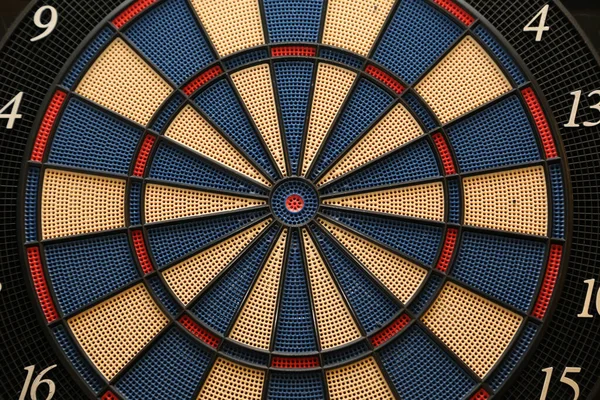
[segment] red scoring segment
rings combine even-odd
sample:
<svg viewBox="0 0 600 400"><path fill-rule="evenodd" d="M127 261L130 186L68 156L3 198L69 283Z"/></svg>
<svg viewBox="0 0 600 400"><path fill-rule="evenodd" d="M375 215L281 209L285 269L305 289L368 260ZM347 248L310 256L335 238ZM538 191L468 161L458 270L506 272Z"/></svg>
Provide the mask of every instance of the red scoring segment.
<svg viewBox="0 0 600 400"><path fill-rule="evenodd" d="M182 89L183 92L188 96L190 96L196 91L203 86L223 73L221 66L216 65L203 72Z"/></svg>
<svg viewBox="0 0 600 400"><path fill-rule="evenodd" d="M291 194L286 200L286 207L288 211L295 213L299 212L303 209L305 204L303 198L299 195L295 194Z"/></svg>
<svg viewBox="0 0 600 400"><path fill-rule="evenodd" d="M319 356L299 357L288 357L274 356L272 359L271 366L276 368L289 369L306 369L319 367L320 365Z"/></svg>
<svg viewBox="0 0 600 400"><path fill-rule="evenodd" d="M558 157L556 147L549 124L536 95L532 88L527 88L522 90L522 94L535 121L545 151L546 157L549 159Z"/></svg>
<svg viewBox="0 0 600 400"><path fill-rule="evenodd" d="M405 90L405 87L397 80L393 78L393 77L382 70L370 64L365 70L365 72L378 80L383 83L395 92L395 93L400 94Z"/></svg>
<svg viewBox="0 0 600 400"><path fill-rule="evenodd" d="M446 273L448 269L455 248L458 235L458 230L454 228L448 228L446 236L445 241L440 258L436 267L440 271Z"/></svg>
<svg viewBox="0 0 600 400"><path fill-rule="evenodd" d="M49 291L48 285L43 270L39 247L33 247L27 248L27 258L35 290L41 307L48 323L51 323L55 321L59 318L55 305Z"/></svg>
<svg viewBox="0 0 600 400"><path fill-rule="evenodd" d="M146 135L137 158L136 163L134 169L134 175L141 178L144 174L149 156L156 139L153 135Z"/></svg>
<svg viewBox="0 0 600 400"><path fill-rule="evenodd" d="M409 316L405 314L403 314L387 327L379 332L370 339L371 343L374 347L378 347L385 343L391 339L397 334L401 331L409 324L411 320Z"/></svg>
<svg viewBox="0 0 600 400"><path fill-rule="evenodd" d="M195 336L202 341L213 348L217 348L220 343L220 339L202 327L194 321L188 316L184 315L178 320L180 324Z"/></svg>
<svg viewBox="0 0 600 400"><path fill-rule="evenodd" d="M31 157L31 161L42 162L45 152L49 136L54 126L57 117L67 96L65 92L58 90L54 95L47 109L37 134L34 144Z"/></svg>
<svg viewBox="0 0 600 400"><path fill-rule="evenodd" d="M470 400L486 400L490 398L490 395L485 389L481 388L477 393L472 396Z"/></svg>
<svg viewBox="0 0 600 400"><path fill-rule="evenodd" d="M464 25L469 26L473 24L475 20L473 16L472 16L466 11L452 0L434 0L435 3L449 12L462 22Z"/></svg>
<svg viewBox="0 0 600 400"><path fill-rule="evenodd" d="M119 400L119 399L113 392L109 391L108 391L102 396L102 400Z"/></svg>
<svg viewBox="0 0 600 400"><path fill-rule="evenodd" d="M134 246L138 260L143 271L146 275L150 273L154 270L148 254L143 236L142 230L135 230L131 232Z"/></svg>
<svg viewBox="0 0 600 400"><path fill-rule="evenodd" d="M158 0L138 0L126 9L113 20L112 22L116 27L120 29L144 10L157 1Z"/></svg>
<svg viewBox="0 0 600 400"><path fill-rule="evenodd" d="M280 46L278 47L273 47L271 50L271 55L274 57L292 56L309 57L316 57L316 48L311 46Z"/></svg>
<svg viewBox="0 0 600 400"><path fill-rule="evenodd" d="M432 136L441 158L444 166L445 174L448 175L452 175L456 174L456 169L447 143L441 133L436 133L432 135Z"/></svg>
<svg viewBox="0 0 600 400"><path fill-rule="evenodd" d="M545 277L532 315L540 320L544 318L545 315L551 300L558 276L562 258L563 246L555 244L551 246Z"/></svg>

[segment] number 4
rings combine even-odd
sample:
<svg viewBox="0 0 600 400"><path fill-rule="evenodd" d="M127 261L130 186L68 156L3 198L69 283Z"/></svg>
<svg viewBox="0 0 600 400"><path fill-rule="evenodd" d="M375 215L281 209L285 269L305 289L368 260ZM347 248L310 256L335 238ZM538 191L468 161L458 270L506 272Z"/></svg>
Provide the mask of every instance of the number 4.
<svg viewBox="0 0 600 400"><path fill-rule="evenodd" d="M567 377L567 374L577 374L581 372L581 368L573 367L566 367L561 377L560 382L565 384L571 387L574 392L574 396L573 400L578 400L580 395L580 389L577 383L572 379ZM540 397L540 400L546 400L547 398L549 388L553 373L555 368L547 368L541 371L546 373L546 378L544 384L543 390Z"/></svg>
<svg viewBox="0 0 600 400"><path fill-rule="evenodd" d="M16 120L22 118L22 115L18 113L23 98L24 92L20 92L7 104L0 110L0 119L7 119L8 121L7 125L7 129L13 129ZM10 114L7 114L7 112L10 108Z"/></svg>
<svg viewBox="0 0 600 400"><path fill-rule="evenodd" d="M544 32L550 31L550 27L546 25L548 14L549 8L549 4L543 7L525 27L523 30L525 32L537 32L536 38L536 42L541 42ZM538 26L534 26L535 23L539 18L539 22Z"/></svg>

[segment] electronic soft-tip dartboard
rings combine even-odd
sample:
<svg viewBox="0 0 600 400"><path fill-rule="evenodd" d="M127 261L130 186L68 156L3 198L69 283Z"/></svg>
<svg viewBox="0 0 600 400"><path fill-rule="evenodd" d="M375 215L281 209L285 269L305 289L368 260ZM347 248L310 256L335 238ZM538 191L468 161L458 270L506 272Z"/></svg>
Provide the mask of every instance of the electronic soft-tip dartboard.
<svg viewBox="0 0 600 400"><path fill-rule="evenodd" d="M395 399L413 400L498 399L570 400L599 398L600 334L600 63L558 1L516 0L34 0L5 39L0 54L0 236L1 400L98 399L108 400Z"/></svg>

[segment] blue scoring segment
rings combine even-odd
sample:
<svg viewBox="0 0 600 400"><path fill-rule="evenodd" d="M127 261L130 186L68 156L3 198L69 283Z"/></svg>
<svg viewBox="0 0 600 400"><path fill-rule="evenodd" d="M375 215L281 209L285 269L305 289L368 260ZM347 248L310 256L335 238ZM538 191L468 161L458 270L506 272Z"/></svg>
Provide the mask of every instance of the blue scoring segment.
<svg viewBox="0 0 600 400"><path fill-rule="evenodd" d="M180 86L190 78L213 62L215 58L202 32L185 0L167 0L144 15L129 28L124 33L133 43L177 85Z"/></svg>

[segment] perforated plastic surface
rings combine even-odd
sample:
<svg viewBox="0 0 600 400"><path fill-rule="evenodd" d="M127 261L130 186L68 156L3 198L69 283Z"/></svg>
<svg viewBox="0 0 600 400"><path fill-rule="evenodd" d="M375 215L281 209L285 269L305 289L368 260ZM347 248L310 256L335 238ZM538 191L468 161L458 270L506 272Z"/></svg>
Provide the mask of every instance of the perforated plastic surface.
<svg viewBox="0 0 600 400"><path fill-rule="evenodd" d="M192 398L201 378L208 367L211 360L209 352L201 346L191 341L186 335L176 328L172 328L124 375L119 379L115 387L128 398Z"/></svg>
<svg viewBox="0 0 600 400"><path fill-rule="evenodd" d="M451 143L456 155L460 169L464 172L501 167L509 165L524 164L541 159L534 131L523 106L517 96L511 96L501 102L454 125L446 130ZM505 123L510 120L510 124Z"/></svg>
<svg viewBox="0 0 600 400"><path fill-rule="evenodd" d="M208 377L201 390L197 399L200 400L229 400L234 398L242 400L260 400L264 383L265 373L259 370L241 366L226 360L222 358L218 358L212 368Z"/></svg>
<svg viewBox="0 0 600 400"><path fill-rule="evenodd" d="M275 100L274 90L271 78L271 69L269 64L261 64L254 67L247 68L232 75L232 79L245 105L256 124L260 132L282 175L287 175L286 159L283 148L281 130Z"/></svg>
<svg viewBox="0 0 600 400"><path fill-rule="evenodd" d="M546 244L538 242L488 235L465 231L453 269L452 274L464 282L487 293L496 298L527 312L532 303L545 260Z"/></svg>
<svg viewBox="0 0 600 400"><path fill-rule="evenodd" d="M387 384L379 367L373 358L370 357L363 360L343 368L330 370L326 374L331 399L343 400L378 399L394 399L392 392Z"/></svg>
<svg viewBox="0 0 600 400"><path fill-rule="evenodd" d="M306 121L307 109L309 101L314 64L310 62L279 62L274 64L274 67L282 118L283 127L285 131L285 135L289 160L293 174L297 174L302 143L302 139L304 132Z"/></svg>
<svg viewBox="0 0 600 400"><path fill-rule="evenodd" d="M224 241L201 252L164 271L163 275L167 283L176 296L180 299L183 304L188 304L200 291L238 256L248 244L258 236L269 224L271 220L265 220Z"/></svg>
<svg viewBox="0 0 600 400"><path fill-rule="evenodd" d="M391 105L393 98L381 88L367 80L361 79L358 83L338 121L336 126L329 136L311 173L311 179L315 179L320 174L362 133L373 124L380 115Z"/></svg>
<svg viewBox="0 0 600 400"><path fill-rule="evenodd" d="M545 173L543 167L531 167L523 169L513 170L466 178L463 180L465 207L465 224L492 229L509 231L535 235L546 236L548 232L548 196Z"/></svg>
<svg viewBox="0 0 600 400"><path fill-rule="evenodd" d="M111 27L106 27L99 33L92 43L90 43L83 53L79 57L77 61L73 66L62 83L71 90L82 73L91 61L109 41L113 34Z"/></svg>
<svg viewBox="0 0 600 400"><path fill-rule="evenodd" d="M273 327L274 318L277 306L278 292L286 247L288 233L285 229L279 236L276 243L264 265L232 329L230 337L238 341L254 347L269 350Z"/></svg>
<svg viewBox="0 0 600 400"><path fill-rule="evenodd" d="M323 209L323 214L356 231L364 236L400 252L427 265L432 265L443 238L442 228L435 226L415 223L389 218L347 211L328 209Z"/></svg>
<svg viewBox="0 0 600 400"><path fill-rule="evenodd" d="M145 198L144 198L146 222L149 223L165 221L182 218L216 213L220 213L247 208L262 206L266 205L266 201L249 199L240 197L180 188L169 186L153 184L148 184L145 188Z"/></svg>
<svg viewBox="0 0 600 400"><path fill-rule="evenodd" d="M382 364L388 373L396 389L403 398L426 399L431 397L443 399L462 398L474 388L475 382L430 338L418 327L409 328L407 333L401 336L391 345L383 349L381 353Z"/></svg>
<svg viewBox="0 0 600 400"><path fill-rule="evenodd" d="M399 312L399 306L375 283L369 279L362 268L354 262L335 245L331 238L315 225L311 225L311 229L323 254L341 289L346 295L347 300L364 330L369 334L381 328Z"/></svg>
<svg viewBox="0 0 600 400"><path fill-rule="evenodd" d="M223 133L227 135L272 177L276 178L275 168L267 155L266 150L260 142L250 121L250 116L245 113L240 102L236 96L233 88L227 80L221 79L202 92L195 98L195 102L206 114L209 118L213 120Z"/></svg>
<svg viewBox="0 0 600 400"><path fill-rule="evenodd" d="M276 0L264 0L264 6L270 40L273 42L316 42L318 38L324 2L323 0L295 0L283 2Z"/></svg>
<svg viewBox="0 0 600 400"><path fill-rule="evenodd" d="M261 13L257 0L191 0L192 5L198 14L200 19L214 46L221 57L224 57L241 50L259 45L264 43L264 32L261 19Z"/></svg>
<svg viewBox="0 0 600 400"><path fill-rule="evenodd" d="M372 243L365 239L347 230L333 224L326 220L320 219L319 221L327 230L334 237L366 268L388 289L400 300L405 304L413 296L421 284L427 273L426 270L382 247Z"/></svg>
<svg viewBox="0 0 600 400"><path fill-rule="evenodd" d="M143 133L140 129L132 126L77 99L72 99L67 106L55 133L48 157L48 162L67 166L115 173L127 175L138 143Z"/></svg>
<svg viewBox="0 0 600 400"><path fill-rule="evenodd" d="M69 314L92 302L133 281L139 276L129 249L129 243L126 233L121 234L50 245L45 248L45 253L48 272L61 309L65 314Z"/></svg>
<svg viewBox="0 0 600 400"><path fill-rule="evenodd" d="M424 185L404 187L403 188L372 192L368 193L328 199L324 200L323 204L329 205L395 215L439 221L444 221L445 203L442 183L433 183Z"/></svg>
<svg viewBox="0 0 600 400"><path fill-rule="evenodd" d="M163 141L158 147L155 154L148 174L149 178L164 181L181 183L195 186L199 188L217 189L233 192L264 195L266 191L255 184L244 179L226 170L224 170L210 163L204 159Z"/></svg>
<svg viewBox="0 0 600 400"><path fill-rule="evenodd" d="M356 143L348 151L323 177L320 181L319 185L325 184L348 173L377 158L391 151L404 145L419 136L423 133L419 125L406 108L399 103L387 114L367 133Z"/></svg>
<svg viewBox="0 0 600 400"><path fill-rule="evenodd" d="M329 0L323 36L323 43L348 50L352 52L366 57L369 53L391 9L394 4L394 0L381 0L376 3L368 0Z"/></svg>
<svg viewBox="0 0 600 400"><path fill-rule="evenodd" d="M41 215L42 235L43 239L48 239L120 228L124 226L124 213L125 181L117 179L57 170L47 169L44 174L41 204Z"/></svg>
<svg viewBox="0 0 600 400"><path fill-rule="evenodd" d="M279 227L276 223L269 228L256 244L247 252L211 287L202 295L196 304L192 306L191 311L204 323L219 333L224 334L229 328L243 301L251 287L253 281L263 265L271 243L277 235Z"/></svg>
<svg viewBox="0 0 600 400"><path fill-rule="evenodd" d="M302 232L303 242L309 274L310 286L313 299L315 316L317 323L320 344L323 349L333 348L360 338L360 331L353 319L348 308L335 284L332 277L307 230L303 228Z"/></svg>
<svg viewBox="0 0 600 400"><path fill-rule="evenodd" d="M442 123L446 123L486 103L511 90L511 84L499 67L485 50L471 36L467 36L438 64L415 86L415 90L421 95L438 117ZM469 65L471 68L463 68L462 65ZM448 98L457 99L448 103Z"/></svg>
<svg viewBox="0 0 600 400"><path fill-rule="evenodd" d="M415 82L444 52L460 35L462 30L450 18L439 11L425 0L409 0L401 3L374 54L374 60L380 63L409 83Z"/></svg>
<svg viewBox="0 0 600 400"><path fill-rule="evenodd" d="M322 374L319 372L314 373L274 373L270 375L268 394L268 399L276 400L318 400L324 398L325 394Z"/></svg>
<svg viewBox="0 0 600 400"><path fill-rule="evenodd" d="M179 86L213 61L214 57L204 36L196 22L192 11L185 0L167 0L147 13L128 28L125 32L126 37L132 41L144 54L150 60L156 65L174 82Z"/></svg>
<svg viewBox="0 0 600 400"><path fill-rule="evenodd" d="M64 85L26 93L49 93L40 111L23 175L23 233L33 293L68 362L87 384L83 389L101 398L256 399L478 398L495 396L534 344L532 339L553 313L552 298L561 286L561 263L569 253L571 193L553 117L534 80L496 31L460 2L448 0L359 1L279 0L139 0L115 14L82 45L59 80ZM27 102L22 123L32 124Z"/></svg>
<svg viewBox="0 0 600 400"><path fill-rule="evenodd" d="M406 182L422 180L435 177L440 176L440 170L431 147L426 141L420 141L393 153L368 165L342 178L323 189L323 194L329 194L396 184Z"/></svg>
<svg viewBox="0 0 600 400"><path fill-rule="evenodd" d="M144 285L139 284L68 320L69 327L87 355L99 370L107 379L111 379L147 344L167 325L168 320L156 304ZM105 334L110 331L110 335Z"/></svg>
<svg viewBox="0 0 600 400"><path fill-rule="evenodd" d="M302 175L306 174L316 155L333 122L349 92L356 77L356 73L340 67L319 62L313 95L308 131L305 139L302 171Z"/></svg>
<svg viewBox="0 0 600 400"><path fill-rule="evenodd" d="M79 351L74 344L63 326L59 326L53 330L53 332L57 341L65 354L78 373L82 376L86 383L90 386L94 393L98 394L105 384L100 377L86 362Z"/></svg>
<svg viewBox="0 0 600 400"><path fill-rule="evenodd" d="M300 240L298 232L292 232L290 239L290 251L288 256L281 302L279 310L279 317L274 346L275 351L297 353L316 351L317 347L313 322L313 317L311 309L303 258L300 246Z"/></svg>
<svg viewBox="0 0 600 400"><path fill-rule="evenodd" d="M522 317L491 302L453 283L447 283L432 306L422 318L423 322L455 353L480 377L484 377L499 359L513 339L523 320Z"/></svg>
<svg viewBox="0 0 600 400"><path fill-rule="evenodd" d="M75 92L105 107L142 125L147 125L158 108L172 91L170 85L166 82L132 49L121 39L117 38L111 43L90 68L77 87Z"/></svg>
<svg viewBox="0 0 600 400"><path fill-rule="evenodd" d="M163 267L193 251L201 249L205 246L218 239L226 236L246 226L267 215L266 211L253 211L230 215L226 215L197 221L192 221L175 225L170 225L148 229L148 239L150 249L159 267Z"/></svg>

